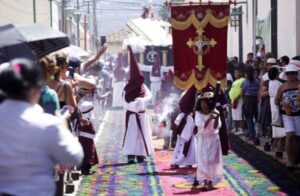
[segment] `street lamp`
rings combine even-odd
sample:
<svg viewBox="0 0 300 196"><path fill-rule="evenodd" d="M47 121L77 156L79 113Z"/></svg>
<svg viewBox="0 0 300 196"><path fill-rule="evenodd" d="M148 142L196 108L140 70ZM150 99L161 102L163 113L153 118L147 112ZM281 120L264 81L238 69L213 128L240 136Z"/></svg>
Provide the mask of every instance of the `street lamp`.
<svg viewBox="0 0 300 196"><path fill-rule="evenodd" d="M33 22L36 23L36 0L33 0Z"/></svg>
<svg viewBox="0 0 300 196"><path fill-rule="evenodd" d="M231 12L230 15L230 24L232 28L233 26L236 32L236 28L239 27L240 23L239 25L240 22L239 17L244 13L240 11L235 7L234 7Z"/></svg>

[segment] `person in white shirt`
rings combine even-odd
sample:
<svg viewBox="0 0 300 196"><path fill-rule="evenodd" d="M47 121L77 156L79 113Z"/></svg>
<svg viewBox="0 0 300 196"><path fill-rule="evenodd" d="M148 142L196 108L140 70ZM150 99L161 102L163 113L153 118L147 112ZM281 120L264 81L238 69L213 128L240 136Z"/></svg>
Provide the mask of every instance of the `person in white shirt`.
<svg viewBox="0 0 300 196"><path fill-rule="evenodd" d="M42 84L42 75L38 66L27 60L23 59L16 59L9 64L11 65L0 73L0 89L5 93L6 99L0 104L0 155L1 159L0 164L0 195L3 194L29 196L36 195L53 196L55 192L54 175L53 177L55 164L62 164L72 166L81 164L83 157L83 151L80 144L67 128L65 120L49 114L44 113L41 107L37 104L40 96L40 88Z"/></svg>

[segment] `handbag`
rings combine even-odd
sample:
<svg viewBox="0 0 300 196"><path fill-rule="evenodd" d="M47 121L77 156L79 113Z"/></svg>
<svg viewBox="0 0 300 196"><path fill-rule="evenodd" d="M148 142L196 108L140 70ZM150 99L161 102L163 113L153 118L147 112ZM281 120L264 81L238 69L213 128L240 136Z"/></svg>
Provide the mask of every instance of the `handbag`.
<svg viewBox="0 0 300 196"><path fill-rule="evenodd" d="M283 123L281 113L280 115L279 109L276 109L274 112L273 110L272 119L271 125L277 127L283 127Z"/></svg>

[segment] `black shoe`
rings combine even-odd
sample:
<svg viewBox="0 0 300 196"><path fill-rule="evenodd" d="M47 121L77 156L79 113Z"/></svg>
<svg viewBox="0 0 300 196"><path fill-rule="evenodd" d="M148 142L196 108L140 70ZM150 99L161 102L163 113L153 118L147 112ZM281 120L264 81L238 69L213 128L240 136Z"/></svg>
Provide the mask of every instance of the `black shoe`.
<svg viewBox="0 0 300 196"><path fill-rule="evenodd" d="M90 165L82 165L81 168L81 174L84 175L90 175L90 171L91 167Z"/></svg>
<svg viewBox="0 0 300 196"><path fill-rule="evenodd" d="M287 166L286 169L288 172L293 172L295 169L295 167Z"/></svg>
<svg viewBox="0 0 300 196"><path fill-rule="evenodd" d="M200 186L199 185L199 181L198 181L195 179L192 185L194 187Z"/></svg>
<svg viewBox="0 0 300 196"><path fill-rule="evenodd" d="M260 144L260 142L259 138L254 138L253 144L257 146L261 145Z"/></svg>
<svg viewBox="0 0 300 196"><path fill-rule="evenodd" d="M135 164L135 161L133 160L128 160L128 164Z"/></svg>
<svg viewBox="0 0 300 196"><path fill-rule="evenodd" d="M91 174L89 169L82 169L81 172L82 175L90 175Z"/></svg>
<svg viewBox="0 0 300 196"><path fill-rule="evenodd" d="M283 152L275 152L276 159L277 158L283 158Z"/></svg>
<svg viewBox="0 0 300 196"><path fill-rule="evenodd" d="M128 155L127 158L128 160L128 164L134 164L135 162L135 156L133 155Z"/></svg>
<svg viewBox="0 0 300 196"><path fill-rule="evenodd" d="M165 150L169 149L169 147L167 146L163 146L164 151Z"/></svg>
<svg viewBox="0 0 300 196"><path fill-rule="evenodd" d="M179 165L175 164L170 165L171 169L172 168L178 169L179 167Z"/></svg>
<svg viewBox="0 0 300 196"><path fill-rule="evenodd" d="M137 162L139 163L143 163L145 161L145 157L143 156L137 156Z"/></svg>

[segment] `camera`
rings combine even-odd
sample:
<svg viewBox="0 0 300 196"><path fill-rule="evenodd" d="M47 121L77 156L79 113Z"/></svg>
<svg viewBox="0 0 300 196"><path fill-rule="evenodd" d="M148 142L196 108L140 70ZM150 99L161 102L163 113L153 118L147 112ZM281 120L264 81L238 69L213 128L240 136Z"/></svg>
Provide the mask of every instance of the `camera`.
<svg viewBox="0 0 300 196"><path fill-rule="evenodd" d="M74 78L75 68L71 67L68 67L68 74L69 72L68 77Z"/></svg>

